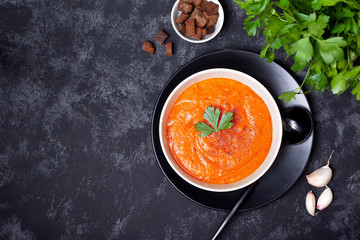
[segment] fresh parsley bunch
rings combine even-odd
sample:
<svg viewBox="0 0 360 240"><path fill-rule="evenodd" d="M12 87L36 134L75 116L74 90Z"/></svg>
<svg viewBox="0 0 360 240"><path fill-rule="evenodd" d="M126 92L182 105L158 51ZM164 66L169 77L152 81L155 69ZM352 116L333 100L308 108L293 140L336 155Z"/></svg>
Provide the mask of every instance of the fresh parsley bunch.
<svg viewBox="0 0 360 240"><path fill-rule="evenodd" d="M357 100L360 100L360 66L354 66L354 62L360 55L360 0L291 0L281 0L277 1L265 0L233 0L246 10L247 17L245 21L245 28L250 36L258 36L261 31L265 38L265 43L260 54L262 58L266 58L269 63L275 59L275 51L283 47L287 54L293 58L294 62L291 68L295 73L307 68L307 73L303 82L300 87L292 91L283 93L279 98L287 102L295 98L296 94L302 94L301 88L305 83L318 92L329 88L335 94L339 94L352 87L352 94L356 96Z"/></svg>

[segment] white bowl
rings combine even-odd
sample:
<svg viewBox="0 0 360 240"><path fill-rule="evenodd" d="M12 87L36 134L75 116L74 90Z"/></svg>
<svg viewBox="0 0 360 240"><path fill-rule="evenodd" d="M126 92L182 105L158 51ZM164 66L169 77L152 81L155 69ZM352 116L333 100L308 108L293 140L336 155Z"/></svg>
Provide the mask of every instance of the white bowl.
<svg viewBox="0 0 360 240"><path fill-rule="evenodd" d="M272 96L263 85L252 77L239 71L221 68L217 68L213 69L205 70L192 75L183 81L172 91L164 105L161 113L159 127L159 133L162 150L169 164L176 173L187 182L196 187L206 190L216 192L224 192L237 190L249 185L261 177L270 167L274 161L281 145L282 135L282 124L280 112L276 103ZM193 84L209 78L217 78L215 77L229 78L240 82L251 88L265 103L270 113L272 122L272 143L267 157L257 170L247 177L239 181L229 184L212 184L204 182L193 177L184 171L178 164L174 158L168 144L166 134L166 126L169 113L174 103L184 90Z"/></svg>
<svg viewBox="0 0 360 240"><path fill-rule="evenodd" d="M177 0L173 6L171 13L171 19L172 25L176 33L183 39L189 42L196 43L203 43L208 41L214 38L220 31L223 25L224 21L224 12L222 7L219 1L217 0L209 0L219 5L219 9L218 10L219 16L218 21L215 26L215 32L211 34L207 34L203 39L199 40L197 40L186 35L182 33L179 29L179 25L175 22L178 17L181 13L177 8L178 4L181 0Z"/></svg>

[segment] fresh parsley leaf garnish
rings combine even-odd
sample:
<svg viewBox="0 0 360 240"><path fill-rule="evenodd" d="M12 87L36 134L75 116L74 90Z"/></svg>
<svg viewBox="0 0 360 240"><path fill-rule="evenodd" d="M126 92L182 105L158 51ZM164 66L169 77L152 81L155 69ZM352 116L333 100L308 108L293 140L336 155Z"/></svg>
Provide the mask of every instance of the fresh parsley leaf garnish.
<svg viewBox="0 0 360 240"><path fill-rule="evenodd" d="M234 125L232 124L234 123L230 122L233 118L233 113L231 112L227 112L229 113L223 114L218 127L218 130L222 130L229 129Z"/></svg>
<svg viewBox="0 0 360 240"><path fill-rule="evenodd" d="M284 92L279 96L279 100L280 99L284 100L284 102L289 102L293 99L296 99L296 97L295 97L297 93L298 92L290 91L288 92Z"/></svg>
<svg viewBox="0 0 360 240"><path fill-rule="evenodd" d="M234 124L230 121L233 120L233 114L232 112L228 112L225 114L223 114L219 123L219 118L221 113L219 108L214 109L216 108L209 106L205 109L204 115L203 113L204 119L205 119L209 122L211 126L210 126L204 122L202 122L195 124L195 127L197 132L202 132L199 137L205 137L209 135L214 132L217 132L221 130L230 129L233 125Z"/></svg>
<svg viewBox="0 0 360 240"><path fill-rule="evenodd" d="M209 126L204 122L200 122L200 123L195 124L195 129L196 127L197 132L203 132L199 135L202 137L205 137L209 135L214 132L216 131L211 127Z"/></svg>
<svg viewBox="0 0 360 240"><path fill-rule="evenodd" d="M203 115L206 120L212 125L216 133L217 131L218 133L218 128L217 128L219 117L221 112L220 112L219 108L216 108L216 110L212 107L208 106L210 107L207 107Z"/></svg>
<svg viewBox="0 0 360 240"><path fill-rule="evenodd" d="M262 34L265 40L260 56L271 63L275 58L275 51L283 48L288 56L292 58L294 62L291 69L296 72L307 69L307 73L300 87L282 94L279 98L288 101L295 99L297 94L305 94L312 89L316 91L331 90L333 94L340 94L350 88L358 100L360 100L360 71L356 68L360 67L357 60L360 56L360 0L312 0L308 1L298 0L233 0L245 10L247 16L244 22L244 27L247 31L249 36L258 36ZM304 83L309 86L309 91L303 92L302 88Z"/></svg>

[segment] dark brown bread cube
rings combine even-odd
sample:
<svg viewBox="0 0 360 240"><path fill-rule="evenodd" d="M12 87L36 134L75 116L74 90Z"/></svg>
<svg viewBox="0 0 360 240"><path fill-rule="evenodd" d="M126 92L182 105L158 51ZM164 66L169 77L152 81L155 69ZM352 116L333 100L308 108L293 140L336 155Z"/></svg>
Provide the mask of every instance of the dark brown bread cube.
<svg viewBox="0 0 360 240"><path fill-rule="evenodd" d="M183 23L190 15L189 14L181 13L177 19L176 18L176 23L179 24Z"/></svg>
<svg viewBox="0 0 360 240"><path fill-rule="evenodd" d="M202 5L200 5L196 7L203 12L204 12L204 8L203 10Z"/></svg>
<svg viewBox="0 0 360 240"><path fill-rule="evenodd" d="M179 29L182 33L186 34L186 27L184 23L183 23L179 25Z"/></svg>
<svg viewBox="0 0 360 240"><path fill-rule="evenodd" d="M206 26L208 27L215 26L216 22L217 23L219 15L218 13L211 15L209 15L205 10L204 14L205 16L208 20L207 24Z"/></svg>
<svg viewBox="0 0 360 240"><path fill-rule="evenodd" d="M201 5L199 4L201 4L203 0L194 0L194 6L197 7Z"/></svg>
<svg viewBox="0 0 360 240"><path fill-rule="evenodd" d="M185 0L185 2L189 4L193 4L194 3L193 0Z"/></svg>
<svg viewBox="0 0 360 240"><path fill-rule="evenodd" d="M207 29L205 28L202 29L201 37L204 38L207 34Z"/></svg>
<svg viewBox="0 0 360 240"><path fill-rule="evenodd" d="M219 15L219 13L216 13L212 15L211 16L208 12L204 11L204 14L207 19L214 18L218 19Z"/></svg>
<svg viewBox="0 0 360 240"><path fill-rule="evenodd" d="M215 25L217 21L217 19L215 18L211 18L209 19L208 20L208 21L206 25L208 27L210 27L215 26Z"/></svg>
<svg viewBox="0 0 360 240"><path fill-rule="evenodd" d="M155 36L155 40L161 45L167 38L168 36L163 30L159 30Z"/></svg>
<svg viewBox="0 0 360 240"><path fill-rule="evenodd" d="M214 33L215 29L215 26L210 26L212 27L206 27L207 33L207 34L211 34Z"/></svg>
<svg viewBox="0 0 360 240"><path fill-rule="evenodd" d="M199 6L197 7L200 7L204 12L204 7L206 6L207 2L207 0L201 0Z"/></svg>
<svg viewBox="0 0 360 240"><path fill-rule="evenodd" d="M219 8L219 5L209 1L210 2L204 1L202 3L201 1L200 7L204 9L208 14L213 15L217 13Z"/></svg>
<svg viewBox="0 0 360 240"><path fill-rule="evenodd" d="M196 23L196 26L202 28L206 26L204 25L206 25L208 21L205 16L203 12L198 8L196 7L190 16L190 18L195 19Z"/></svg>
<svg viewBox="0 0 360 240"><path fill-rule="evenodd" d="M180 1L178 4L178 10L184 13L190 13L193 9L193 5L185 2L184 1Z"/></svg>
<svg viewBox="0 0 360 240"><path fill-rule="evenodd" d="M173 55L172 46L172 42L167 42L166 44L165 42L166 52L166 56L172 56Z"/></svg>
<svg viewBox="0 0 360 240"><path fill-rule="evenodd" d="M148 41L144 41L143 45L142 46L142 50L143 50L150 53L150 54L154 54L155 53L155 49L154 45L150 42Z"/></svg>
<svg viewBox="0 0 360 240"><path fill-rule="evenodd" d="M186 33L188 36L192 36L196 34L195 21L195 19L187 19L185 22L186 29Z"/></svg>
<svg viewBox="0 0 360 240"><path fill-rule="evenodd" d="M198 40L201 40L202 38L202 28L198 28L200 27L196 28L196 34L192 36L194 38Z"/></svg>

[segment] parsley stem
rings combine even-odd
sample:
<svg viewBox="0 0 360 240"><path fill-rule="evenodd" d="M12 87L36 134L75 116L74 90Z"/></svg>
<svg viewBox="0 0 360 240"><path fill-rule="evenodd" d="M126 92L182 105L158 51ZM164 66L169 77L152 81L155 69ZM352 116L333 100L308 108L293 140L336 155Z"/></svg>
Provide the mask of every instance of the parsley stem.
<svg viewBox="0 0 360 240"><path fill-rule="evenodd" d="M316 41L320 41L320 39L319 39L310 33L309 32L309 36L310 36L316 40Z"/></svg>
<svg viewBox="0 0 360 240"><path fill-rule="evenodd" d="M347 64L346 69L350 64L350 68L353 68L351 59L350 58L350 51L348 46L347 48Z"/></svg>
<svg viewBox="0 0 360 240"><path fill-rule="evenodd" d="M308 77L310 71L310 67L308 67L308 69L303 81L301 85L300 86L301 89L302 87L303 86L305 82Z"/></svg>
<svg viewBox="0 0 360 240"><path fill-rule="evenodd" d="M301 94L301 91L304 84L305 83L310 71L310 67L308 67L308 69L303 81L302 80L302 84L297 88L298 90L297 94Z"/></svg>

